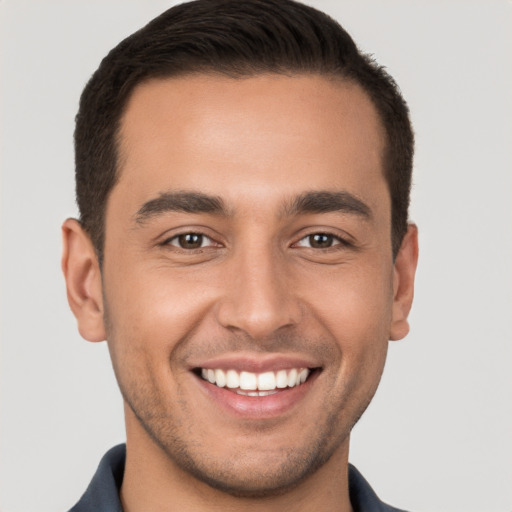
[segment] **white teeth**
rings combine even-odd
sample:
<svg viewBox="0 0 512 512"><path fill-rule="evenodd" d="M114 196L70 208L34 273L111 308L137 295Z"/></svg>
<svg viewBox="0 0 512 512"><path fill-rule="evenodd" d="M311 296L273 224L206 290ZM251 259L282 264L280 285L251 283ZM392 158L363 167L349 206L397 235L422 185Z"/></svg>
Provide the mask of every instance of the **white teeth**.
<svg viewBox="0 0 512 512"><path fill-rule="evenodd" d="M296 369L291 369L288 375L288 387L294 387L297 383L297 379L298 373Z"/></svg>
<svg viewBox="0 0 512 512"><path fill-rule="evenodd" d="M220 369L216 369L215 372L215 382L217 386L221 387L225 387L226 385L226 375L224 371Z"/></svg>
<svg viewBox="0 0 512 512"><path fill-rule="evenodd" d="M277 393L277 391L276 390L266 391L246 391L238 389L236 392L237 394L245 396L266 396L271 395Z"/></svg>
<svg viewBox="0 0 512 512"><path fill-rule="evenodd" d="M240 386L239 384L240 389L247 390L256 390L257 388L257 378L256 374L242 371L240 374Z"/></svg>
<svg viewBox="0 0 512 512"><path fill-rule="evenodd" d="M201 371L202 378L219 387L225 387L236 390L237 393L249 396L264 396L275 393L277 389L291 388L304 383L310 374L310 370L306 368L295 368L288 370L280 370L276 372L271 371L258 374L250 372L243 371L239 373L235 370L209 369L202 368Z"/></svg>
<svg viewBox="0 0 512 512"><path fill-rule="evenodd" d="M276 382L277 388L284 388L288 387L288 379L286 370L279 370L276 375Z"/></svg>
<svg viewBox="0 0 512 512"><path fill-rule="evenodd" d="M276 378L274 372L266 372L258 375L257 380L257 386L259 390L274 390L276 387Z"/></svg>
<svg viewBox="0 0 512 512"><path fill-rule="evenodd" d="M227 382L226 384L228 388L238 388L240 385L240 381L239 374L234 370L228 370L226 374L226 378Z"/></svg>

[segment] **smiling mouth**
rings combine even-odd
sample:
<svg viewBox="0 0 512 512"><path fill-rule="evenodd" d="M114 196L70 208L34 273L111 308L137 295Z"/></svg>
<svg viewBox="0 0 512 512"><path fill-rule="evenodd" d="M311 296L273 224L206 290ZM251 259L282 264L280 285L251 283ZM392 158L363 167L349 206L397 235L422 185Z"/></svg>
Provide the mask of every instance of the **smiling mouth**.
<svg viewBox="0 0 512 512"><path fill-rule="evenodd" d="M318 368L296 368L258 373L243 371L216 369L197 368L195 373L203 379L216 386L241 395L254 397L259 396L267 396L290 389L295 388L305 383Z"/></svg>

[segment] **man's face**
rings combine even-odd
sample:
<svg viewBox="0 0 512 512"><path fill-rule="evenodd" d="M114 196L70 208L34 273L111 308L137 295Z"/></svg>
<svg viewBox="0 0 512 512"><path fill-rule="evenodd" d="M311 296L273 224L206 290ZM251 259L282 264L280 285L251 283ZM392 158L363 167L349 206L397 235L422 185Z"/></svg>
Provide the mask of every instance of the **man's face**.
<svg viewBox="0 0 512 512"><path fill-rule="evenodd" d="M264 75L238 80L216 76L195 76L151 81L137 88L127 106L121 129L120 177L107 204L103 289L107 337L115 370L127 407L128 444L151 438L170 464L228 492L258 495L295 484L328 461L347 455L349 432L372 398L381 376L393 322L394 272L391 249L390 199L382 168L384 134L374 107L359 87L314 76L291 77Z"/></svg>

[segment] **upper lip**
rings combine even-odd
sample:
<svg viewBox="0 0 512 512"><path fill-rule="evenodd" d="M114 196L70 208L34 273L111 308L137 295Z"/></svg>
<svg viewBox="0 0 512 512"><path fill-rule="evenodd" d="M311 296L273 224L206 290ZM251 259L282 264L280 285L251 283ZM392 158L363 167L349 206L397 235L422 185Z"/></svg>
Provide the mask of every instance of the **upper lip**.
<svg viewBox="0 0 512 512"><path fill-rule="evenodd" d="M305 356L299 355L273 354L264 355L238 354L227 354L216 357L191 365L191 370L196 368L246 371L256 373L261 373L269 371L276 371L284 369L299 368L317 368L322 366L319 362Z"/></svg>

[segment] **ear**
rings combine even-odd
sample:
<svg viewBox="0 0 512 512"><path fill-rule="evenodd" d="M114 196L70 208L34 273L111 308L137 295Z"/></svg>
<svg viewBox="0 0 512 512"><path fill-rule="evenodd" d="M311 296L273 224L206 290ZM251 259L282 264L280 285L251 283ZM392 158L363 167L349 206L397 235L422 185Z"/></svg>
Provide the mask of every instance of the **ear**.
<svg viewBox="0 0 512 512"><path fill-rule="evenodd" d="M418 258L418 231L416 225L410 224L407 231L395 260L394 267L393 288L394 296L393 300L392 321L390 332L390 340L398 340L403 338L408 334L409 330L408 315L410 311L412 304L414 292L414 281Z"/></svg>
<svg viewBox="0 0 512 512"><path fill-rule="evenodd" d="M62 226L63 244L62 267L66 283L68 303L78 322L78 329L82 337L91 342L102 341L106 338L103 316L104 310L103 305L102 282L98 259L92 243L89 236L83 229L78 221L74 219L67 219Z"/></svg>

